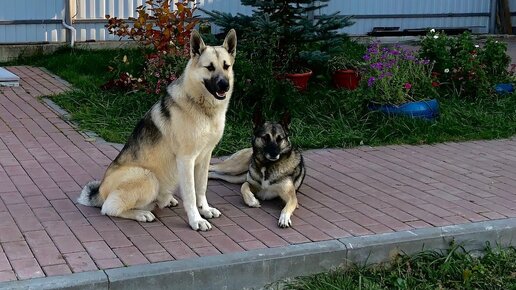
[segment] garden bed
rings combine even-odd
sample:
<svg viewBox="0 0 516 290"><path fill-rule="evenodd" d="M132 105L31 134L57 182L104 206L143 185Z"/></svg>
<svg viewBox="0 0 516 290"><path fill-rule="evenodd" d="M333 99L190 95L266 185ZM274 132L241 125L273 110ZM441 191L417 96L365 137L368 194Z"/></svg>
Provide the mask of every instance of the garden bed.
<svg viewBox="0 0 516 290"><path fill-rule="evenodd" d="M354 91L333 89L330 79L318 77L313 80L306 92L301 93L277 94L270 92L255 97L274 99L267 102L270 106L265 109L271 119L280 114L286 102L293 116L293 142L302 148L351 147L361 145L373 146L391 144L425 144L437 142L503 138L513 136L516 132L516 98L513 94L505 96L488 96L472 100L452 96L439 97L441 115L436 122L430 122L405 118L392 118L376 112L370 112L364 102L366 92L361 88ZM76 90L52 97L54 101L71 113L72 117L82 129L94 131L108 141L123 143L140 117L141 117L160 96L141 92L101 91L100 86L109 80L110 76L106 68L113 58L127 56L129 65L137 69L142 61L137 50L74 50L64 49L47 56L20 60L13 64L42 66L73 84ZM222 140L215 152L216 155L226 155L249 145L252 109L245 104L250 100L242 100L242 95L249 96L246 77L254 74L253 82L267 82L270 77L257 74L253 64L246 59L239 56L235 65L235 73L238 79L228 114L226 129Z"/></svg>

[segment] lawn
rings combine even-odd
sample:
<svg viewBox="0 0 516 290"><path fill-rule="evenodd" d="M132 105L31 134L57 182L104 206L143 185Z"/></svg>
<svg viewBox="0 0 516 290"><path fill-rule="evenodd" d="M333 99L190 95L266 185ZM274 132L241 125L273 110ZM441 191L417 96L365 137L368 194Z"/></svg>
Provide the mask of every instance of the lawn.
<svg viewBox="0 0 516 290"><path fill-rule="evenodd" d="M503 290L516 289L516 248L501 249L488 247L481 257L464 252L460 246L455 245L449 250L444 252L438 251L426 251L410 256L400 256L389 264L366 267L354 266L347 269L341 269L305 277L299 277L281 284L283 289L310 290L341 290L362 289L366 290L379 289L470 289Z"/></svg>
<svg viewBox="0 0 516 290"><path fill-rule="evenodd" d="M330 87L328 78L322 75L313 79L309 85L309 90L305 92L282 93L265 87L263 95L247 91L246 81L255 73L253 64L243 58L237 58L235 73L237 77L235 90L228 114L226 128L223 139L215 151L215 155L225 155L247 146L250 138L252 109L248 104L252 101L243 98L262 98L269 106L264 107L265 114L273 118L277 117L286 106L293 114L292 135L293 143L302 148L351 147L361 145L376 146L390 144L425 144L439 142L502 138L510 137L516 133L516 99L514 95L467 100L448 96L440 96L441 116L434 122L396 117L387 117L379 113L369 111L364 101L365 89L359 89L355 91L337 90ZM128 92L106 91L99 88L114 75L106 69L109 65L126 55L128 60L126 69L134 71L141 69L141 54L136 50L77 50L63 49L49 55L33 57L16 61L9 64L30 65L44 67L73 84L75 90L51 98L55 102L71 113L73 120L79 124L82 129L95 131L103 138L109 141L124 143L136 123L160 96L141 92ZM263 77L256 81L266 82Z"/></svg>

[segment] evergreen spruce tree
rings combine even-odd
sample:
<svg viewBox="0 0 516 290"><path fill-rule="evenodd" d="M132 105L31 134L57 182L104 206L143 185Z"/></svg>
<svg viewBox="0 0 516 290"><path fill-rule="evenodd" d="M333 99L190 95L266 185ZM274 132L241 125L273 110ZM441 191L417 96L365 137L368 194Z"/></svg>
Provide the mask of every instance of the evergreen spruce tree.
<svg viewBox="0 0 516 290"><path fill-rule="evenodd" d="M298 72L304 67L315 62L326 62L332 49L339 46L340 42L347 36L338 30L353 24L349 17L340 16L338 12L328 15L319 15L318 10L325 7L330 0L241 0L242 5L250 6L254 8L251 16L239 14L233 15L223 12L202 10L210 16L214 24L223 28L224 32L232 28L236 29L240 38L245 39L238 44L247 45L252 52L252 56L261 59L269 57L273 58L277 70L283 72Z"/></svg>

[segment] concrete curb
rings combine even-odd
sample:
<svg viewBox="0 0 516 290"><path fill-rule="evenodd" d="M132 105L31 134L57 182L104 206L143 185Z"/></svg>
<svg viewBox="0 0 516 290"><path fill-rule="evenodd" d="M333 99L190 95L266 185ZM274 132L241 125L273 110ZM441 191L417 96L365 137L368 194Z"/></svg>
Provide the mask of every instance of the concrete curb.
<svg viewBox="0 0 516 290"><path fill-rule="evenodd" d="M469 251L478 251L484 249L486 242L504 247L511 245L516 238L516 218L441 227L419 229L410 231L390 233L303 244L277 248L253 250L246 252L151 264L61 276L0 283L0 289L164 289L244 289L263 288L268 284L282 279L321 272L332 268L354 264L370 264L386 261L399 253L413 254L422 250L436 250L448 248L452 241L462 245Z"/></svg>

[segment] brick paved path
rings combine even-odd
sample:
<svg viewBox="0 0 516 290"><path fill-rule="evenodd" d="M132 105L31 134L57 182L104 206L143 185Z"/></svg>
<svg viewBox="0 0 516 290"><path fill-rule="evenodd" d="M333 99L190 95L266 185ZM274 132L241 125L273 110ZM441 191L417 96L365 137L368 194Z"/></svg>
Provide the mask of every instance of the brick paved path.
<svg viewBox="0 0 516 290"><path fill-rule="evenodd" d="M23 79L21 88L0 88L0 281L47 276L210 255L340 238L430 227L516 217L516 141L512 139L418 146L392 146L373 148L364 147L346 150L314 150L305 153L309 172L299 194L300 207L293 218L294 228L280 230L276 225L281 206L280 201L264 202L262 209L244 207L238 192L239 186L209 181L209 201L222 211L223 217L211 220L215 228L208 232L194 232L188 228L182 207L157 211L159 221L147 224L101 216L98 209L74 204L83 184L93 178L101 177L106 167L117 154L117 147L106 143L92 143L36 98L40 96L58 93L68 89L68 85L37 68L25 67L9 67Z"/></svg>

